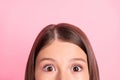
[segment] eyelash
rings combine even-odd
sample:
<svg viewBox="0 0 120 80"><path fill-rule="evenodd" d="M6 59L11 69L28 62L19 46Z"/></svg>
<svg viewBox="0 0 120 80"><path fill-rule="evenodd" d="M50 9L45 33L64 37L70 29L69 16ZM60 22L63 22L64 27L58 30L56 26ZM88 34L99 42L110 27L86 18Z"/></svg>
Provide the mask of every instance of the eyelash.
<svg viewBox="0 0 120 80"><path fill-rule="evenodd" d="M47 64L43 66L42 70L46 72L49 72L56 71L56 69L53 64ZM80 65L72 65L71 69L72 69L73 72L78 72L82 71L83 67ZM77 67L77 71L75 71L75 67ZM49 69L49 70L48 71L48 69ZM79 69L79 70L78 71L78 69Z"/></svg>
<svg viewBox="0 0 120 80"><path fill-rule="evenodd" d="M72 66L72 70L73 72L79 72L82 71L83 68L81 65L74 65ZM78 71L74 71L74 69L75 67L79 68L77 69ZM79 69L79 70L78 69Z"/></svg>
<svg viewBox="0 0 120 80"><path fill-rule="evenodd" d="M43 71L47 72L51 72L51 70L54 71L52 70L56 71L55 66L54 68L53 64L45 64L47 65L43 66ZM46 69L48 69L49 67L50 71ZM52 67L52 68L51 69L51 67Z"/></svg>

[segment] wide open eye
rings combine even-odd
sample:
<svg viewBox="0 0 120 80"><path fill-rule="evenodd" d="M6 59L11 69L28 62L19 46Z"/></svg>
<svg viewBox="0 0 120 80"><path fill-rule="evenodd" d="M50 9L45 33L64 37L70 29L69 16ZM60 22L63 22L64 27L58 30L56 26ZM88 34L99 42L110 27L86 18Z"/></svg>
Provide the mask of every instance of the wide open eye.
<svg viewBox="0 0 120 80"><path fill-rule="evenodd" d="M54 71L55 71L55 67L51 64L48 64L43 67L43 71L49 72Z"/></svg>
<svg viewBox="0 0 120 80"><path fill-rule="evenodd" d="M72 71L76 72L80 72L82 69L82 67L78 65L74 65L72 68Z"/></svg>

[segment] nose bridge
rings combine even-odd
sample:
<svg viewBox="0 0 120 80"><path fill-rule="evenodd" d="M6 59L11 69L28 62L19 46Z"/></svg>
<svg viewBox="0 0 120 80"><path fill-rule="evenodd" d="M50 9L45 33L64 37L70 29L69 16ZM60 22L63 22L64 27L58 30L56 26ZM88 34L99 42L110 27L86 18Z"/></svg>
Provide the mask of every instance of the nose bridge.
<svg viewBox="0 0 120 80"><path fill-rule="evenodd" d="M67 80L65 75L68 75L64 72L60 71L57 73L57 80Z"/></svg>
<svg viewBox="0 0 120 80"><path fill-rule="evenodd" d="M64 70L58 70L57 75L57 79L55 80L68 80L69 76L70 77L68 73L68 71ZM69 80L70 80L70 79L69 78Z"/></svg>
<svg viewBox="0 0 120 80"><path fill-rule="evenodd" d="M59 63L57 66L57 71L56 80L72 80L72 76L70 71L69 66L67 61L63 61L66 59L62 59L58 60L61 61L57 63Z"/></svg>

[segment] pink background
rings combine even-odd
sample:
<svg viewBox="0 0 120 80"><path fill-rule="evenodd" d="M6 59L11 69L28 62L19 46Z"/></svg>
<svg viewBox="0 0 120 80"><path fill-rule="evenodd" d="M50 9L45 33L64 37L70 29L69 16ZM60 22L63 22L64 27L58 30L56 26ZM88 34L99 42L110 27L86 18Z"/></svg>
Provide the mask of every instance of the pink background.
<svg viewBox="0 0 120 80"><path fill-rule="evenodd" d="M52 23L54 24L64 22L70 23L80 27L87 35L93 47L98 63L100 72L100 76L101 80L120 80L120 27L120 1L118 0L0 0L0 80L24 80L24 75L27 59L33 43L37 35L43 27L47 25Z"/></svg>

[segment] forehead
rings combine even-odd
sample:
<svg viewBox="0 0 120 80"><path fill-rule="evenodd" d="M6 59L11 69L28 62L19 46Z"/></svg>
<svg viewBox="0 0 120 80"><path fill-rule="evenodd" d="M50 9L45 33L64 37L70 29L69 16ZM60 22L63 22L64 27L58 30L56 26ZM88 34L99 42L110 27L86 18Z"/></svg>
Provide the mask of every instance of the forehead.
<svg viewBox="0 0 120 80"><path fill-rule="evenodd" d="M81 48L74 44L69 42L65 42L57 40L56 40L49 45L42 49L39 53L37 57L38 59L43 58L52 58L56 60L66 60L66 61L72 58L82 58L86 60L87 62L86 54L85 53Z"/></svg>

